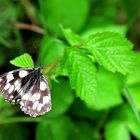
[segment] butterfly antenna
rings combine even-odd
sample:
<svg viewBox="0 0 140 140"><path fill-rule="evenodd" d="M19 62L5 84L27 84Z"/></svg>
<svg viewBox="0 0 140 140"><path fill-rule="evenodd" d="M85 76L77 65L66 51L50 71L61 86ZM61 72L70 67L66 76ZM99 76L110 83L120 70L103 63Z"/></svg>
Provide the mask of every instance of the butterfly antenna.
<svg viewBox="0 0 140 140"><path fill-rule="evenodd" d="M40 54L38 53L39 51L36 45L34 45L34 47L38 56L38 57L39 64L42 70L43 66L41 62Z"/></svg>
<svg viewBox="0 0 140 140"><path fill-rule="evenodd" d="M38 54L38 55L39 64L42 70L43 66L41 62L40 54Z"/></svg>

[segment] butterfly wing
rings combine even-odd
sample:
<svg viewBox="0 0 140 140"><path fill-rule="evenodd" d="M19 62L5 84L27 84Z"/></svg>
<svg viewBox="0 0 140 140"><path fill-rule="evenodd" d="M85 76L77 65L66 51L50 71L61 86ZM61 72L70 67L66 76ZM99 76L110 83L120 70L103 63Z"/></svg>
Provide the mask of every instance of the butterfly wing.
<svg viewBox="0 0 140 140"><path fill-rule="evenodd" d="M51 110L51 100L50 91L48 86L48 82L47 81L43 75L41 75L39 79L35 82L35 86L34 84L30 89L22 98L20 103L21 107L21 110L25 112L23 113L29 114L29 115L34 117L44 114L46 112L47 112Z"/></svg>
<svg viewBox="0 0 140 140"><path fill-rule="evenodd" d="M4 98L4 99L9 101L13 103L18 103L20 101L20 97L16 100L14 100L16 96L20 95L19 94L19 90L23 88L22 84L21 86L22 81L24 78L25 77L34 71L31 69L16 69L18 70L14 70L4 74L0 76L0 96L1 94Z"/></svg>
<svg viewBox="0 0 140 140"><path fill-rule="evenodd" d="M4 99L9 101L13 103L20 103L20 107L22 111L27 114L34 117L41 115L51 110L51 99L50 92L47 81L40 71L41 70L35 69L18 69L7 73L6 73L1 76L0 77L0 92Z"/></svg>

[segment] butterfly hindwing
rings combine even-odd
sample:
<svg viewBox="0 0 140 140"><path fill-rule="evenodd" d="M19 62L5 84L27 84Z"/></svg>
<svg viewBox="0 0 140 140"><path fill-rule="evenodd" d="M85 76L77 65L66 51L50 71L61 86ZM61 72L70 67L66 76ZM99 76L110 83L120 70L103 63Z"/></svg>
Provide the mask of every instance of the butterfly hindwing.
<svg viewBox="0 0 140 140"><path fill-rule="evenodd" d="M21 110L25 112L25 113L30 115L31 116L36 117L36 116L44 114L46 112L50 111L51 109L51 98L49 89L48 84L48 83L44 77L45 76L41 75L38 81L35 82L35 85L30 88L30 92L29 90L26 94L25 93L21 100L20 104L21 106Z"/></svg>

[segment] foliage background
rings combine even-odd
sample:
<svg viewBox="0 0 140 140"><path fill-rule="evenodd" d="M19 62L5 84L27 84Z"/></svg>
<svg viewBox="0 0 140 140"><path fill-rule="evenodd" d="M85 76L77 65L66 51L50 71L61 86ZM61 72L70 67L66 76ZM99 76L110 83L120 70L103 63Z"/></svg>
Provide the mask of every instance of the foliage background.
<svg viewBox="0 0 140 140"><path fill-rule="evenodd" d="M82 49L77 52L74 47L70 51L74 60L68 59L68 65L61 71L61 75L56 75L58 71L60 71L58 66L56 70L54 69L47 74L50 85L52 96L53 110L38 118L32 118L27 116L22 112L20 110L18 105L12 105L1 98L0 101L0 139L5 140L13 139L16 140L25 139L48 140L99 140L103 139L108 140L121 140L140 139L140 126L127 100L127 96L124 91L123 85L118 73L113 73L115 70L104 62L101 67L97 62L96 65L96 69L94 72L94 66L90 67L92 70L87 71L80 80L82 84L84 84L82 91L86 91L88 95L87 89L90 89L94 91L94 99L92 103L92 107L84 103L81 99L85 100L85 92L81 95L81 84L78 85L74 84L76 81L77 71L85 68L89 69L87 65L91 66L89 59L85 58L85 53ZM59 63L60 59L67 54L65 51L68 46L79 46L79 36L85 41L90 34L100 32L109 31L117 33L131 41L134 45L133 50L136 52L137 60L140 64L139 42L140 36L140 19L139 0L132 1L130 0L74 0L40 0L36 1L22 0L0 0L0 72L1 74L16 68L9 63L10 60L26 52L30 54L33 57L36 67L39 66L39 56L43 66L47 69L54 65ZM139 71L132 74L125 75L126 82L135 104L138 111L140 111L140 78ZM71 73L71 68L74 62L76 58L74 73L70 77L70 81L67 75L68 73L67 68ZM70 30L65 30L61 28L69 28L76 33L80 35L78 36L69 34ZM116 40L114 46L120 45L116 33ZM95 79L97 79L97 91L94 90L95 84ZM94 78L89 76L94 75L96 70L96 77ZM119 72L124 73L127 71L121 71L122 69L117 70ZM87 96L86 100L87 102L91 99ZM77 61L80 69L77 68ZM128 55L127 59L132 57ZM74 91L71 87L75 87ZM129 46L126 41L126 46ZM93 57L91 59L95 61Z"/></svg>

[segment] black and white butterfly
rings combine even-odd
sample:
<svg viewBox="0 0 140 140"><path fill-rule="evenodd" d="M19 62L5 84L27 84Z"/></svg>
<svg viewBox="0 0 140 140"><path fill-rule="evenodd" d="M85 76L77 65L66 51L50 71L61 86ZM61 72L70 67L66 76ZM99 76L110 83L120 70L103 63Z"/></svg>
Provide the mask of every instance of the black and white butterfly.
<svg viewBox="0 0 140 140"><path fill-rule="evenodd" d="M34 68L36 69L28 68L19 68L21 69L14 70L4 74L0 76L0 93L4 98L4 99L9 101L14 104L20 104L20 107L23 112L30 115L30 116L35 117L43 114L51 110L51 97L49 88L47 80L45 78L42 73L41 68Z"/></svg>

